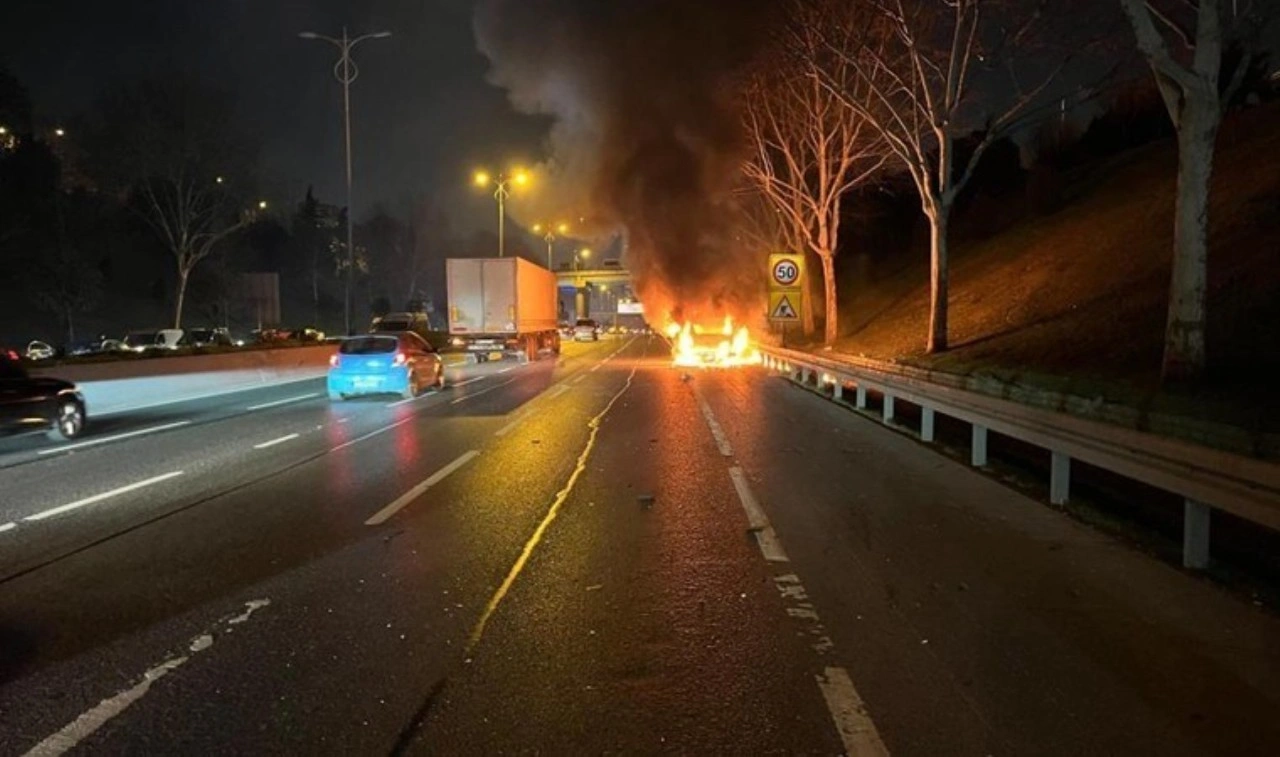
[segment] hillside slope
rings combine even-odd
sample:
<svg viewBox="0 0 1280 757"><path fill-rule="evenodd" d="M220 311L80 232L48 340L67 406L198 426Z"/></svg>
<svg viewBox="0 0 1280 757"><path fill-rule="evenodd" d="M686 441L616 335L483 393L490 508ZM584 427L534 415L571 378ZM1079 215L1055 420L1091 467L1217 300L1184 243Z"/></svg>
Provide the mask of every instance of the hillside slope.
<svg viewBox="0 0 1280 757"><path fill-rule="evenodd" d="M1227 416L1251 429L1280 427L1280 402L1272 396L1280 363L1280 102L1236 114L1225 124L1219 143L1211 209L1209 328L1210 379L1191 401L1159 395L1159 369L1172 248L1176 145L1168 140L1126 153L1073 177L1075 198L1054 214L1031 219L985 240L954 245L951 274L951 351L939 357L923 354L928 314L927 249L919 249L911 265L862 283L844 294L840 351L962 373L981 371L1130 402L1172 402L1197 415Z"/></svg>

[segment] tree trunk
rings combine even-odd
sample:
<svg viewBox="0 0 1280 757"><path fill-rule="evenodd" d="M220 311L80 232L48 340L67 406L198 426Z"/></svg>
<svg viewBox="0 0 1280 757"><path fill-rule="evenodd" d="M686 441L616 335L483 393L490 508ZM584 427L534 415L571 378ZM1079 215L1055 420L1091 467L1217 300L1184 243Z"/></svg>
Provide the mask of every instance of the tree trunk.
<svg viewBox="0 0 1280 757"><path fill-rule="evenodd" d="M931 239L930 272L930 318L927 351L932 354L946 351L948 347L948 285L949 281L948 256L948 235L950 204L938 203L933 212L928 215L930 223Z"/></svg>
<svg viewBox="0 0 1280 757"><path fill-rule="evenodd" d="M813 275L805 275L803 283L803 294L801 298L801 307L800 311L803 335L807 340L812 338L816 330L816 320L814 311L816 299L815 294L817 290L813 283ZM806 264L814 257L810 252L804 252ZM812 266L808 265L808 269L812 270Z"/></svg>
<svg viewBox="0 0 1280 757"><path fill-rule="evenodd" d="M824 284L825 317L824 332L824 346L833 347L838 335L838 307L836 281L834 267L834 253L820 255L822 265Z"/></svg>
<svg viewBox="0 0 1280 757"><path fill-rule="evenodd" d="M1188 382L1198 380L1203 374L1206 360L1205 337L1206 324L1207 246L1210 182L1216 140L1221 114L1217 99L1189 94L1184 106L1178 131L1179 155L1172 270L1161 378L1166 382Z"/></svg>
<svg viewBox="0 0 1280 757"><path fill-rule="evenodd" d="M189 271L179 271L179 276L176 297L174 324L175 329L181 328L182 317L184 304L185 294L189 275Z"/></svg>

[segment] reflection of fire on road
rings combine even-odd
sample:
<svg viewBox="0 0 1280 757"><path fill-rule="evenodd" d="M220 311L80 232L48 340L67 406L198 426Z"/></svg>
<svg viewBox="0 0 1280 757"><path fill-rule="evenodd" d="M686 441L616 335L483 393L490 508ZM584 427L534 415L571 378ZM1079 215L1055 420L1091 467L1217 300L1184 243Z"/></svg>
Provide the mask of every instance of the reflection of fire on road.
<svg viewBox="0 0 1280 757"><path fill-rule="evenodd" d="M734 367L761 363L761 356L751 342L747 327L743 326L735 330L732 319L727 315L720 330L708 330L690 322L681 323L671 322L666 328L666 334L672 341L674 366L685 367Z"/></svg>

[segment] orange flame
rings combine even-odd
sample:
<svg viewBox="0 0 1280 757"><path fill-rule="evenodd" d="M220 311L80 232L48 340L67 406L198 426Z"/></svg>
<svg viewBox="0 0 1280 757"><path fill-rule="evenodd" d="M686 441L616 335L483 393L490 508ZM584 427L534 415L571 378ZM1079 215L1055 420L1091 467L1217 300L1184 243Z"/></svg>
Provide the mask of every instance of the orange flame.
<svg viewBox="0 0 1280 757"><path fill-rule="evenodd" d="M665 332L673 341L673 362L675 366L682 367L720 368L759 364L762 357L751 341L749 331L745 325L735 331L732 318L726 317L719 334L688 322L682 324L674 322L667 325ZM714 336L723 337L718 339L708 338Z"/></svg>

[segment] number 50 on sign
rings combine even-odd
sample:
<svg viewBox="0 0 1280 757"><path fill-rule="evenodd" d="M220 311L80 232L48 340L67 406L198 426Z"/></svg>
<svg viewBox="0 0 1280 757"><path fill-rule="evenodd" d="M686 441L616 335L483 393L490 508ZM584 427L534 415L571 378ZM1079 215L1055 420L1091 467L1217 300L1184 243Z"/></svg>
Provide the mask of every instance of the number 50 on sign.
<svg viewBox="0 0 1280 757"><path fill-rule="evenodd" d="M773 291L784 291L800 289L802 278L804 274L804 256L797 254L776 253L769 256L769 288Z"/></svg>

